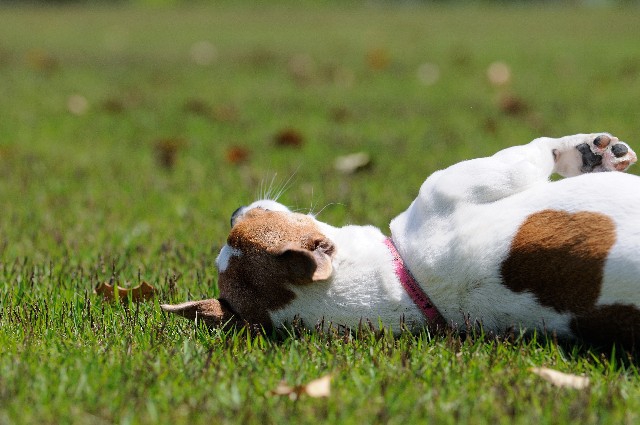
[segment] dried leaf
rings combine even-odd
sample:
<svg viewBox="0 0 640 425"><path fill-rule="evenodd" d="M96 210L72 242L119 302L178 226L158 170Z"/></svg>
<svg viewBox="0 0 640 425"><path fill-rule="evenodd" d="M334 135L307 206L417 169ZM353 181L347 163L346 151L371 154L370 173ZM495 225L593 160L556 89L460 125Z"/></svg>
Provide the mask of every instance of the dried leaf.
<svg viewBox="0 0 640 425"><path fill-rule="evenodd" d="M502 62L495 62L490 64L487 70L487 77L490 83L495 86L500 86L505 85L509 83L511 79L511 69L506 63Z"/></svg>
<svg viewBox="0 0 640 425"><path fill-rule="evenodd" d="M203 100L199 99L188 99L185 103L183 108L185 112L191 113L195 115L208 116L212 113L212 109L210 105L206 104L208 103Z"/></svg>
<svg viewBox="0 0 640 425"><path fill-rule="evenodd" d="M332 109L330 112L330 118L335 122L340 123L348 121L351 117L352 115L350 111L346 108L344 107L339 107Z"/></svg>
<svg viewBox="0 0 640 425"><path fill-rule="evenodd" d="M331 375L327 375L312 381L307 384L305 389L307 395L313 398L328 397L330 394L330 389Z"/></svg>
<svg viewBox="0 0 640 425"><path fill-rule="evenodd" d="M368 154L364 152L360 152L342 156L336 158L334 165L335 169L345 174L352 174L358 171L368 168L371 164L371 160Z"/></svg>
<svg viewBox="0 0 640 425"><path fill-rule="evenodd" d="M142 302L153 298L156 292L156 289L145 281L144 280L141 284L133 288L124 288L104 282L97 285L93 292L102 296L106 301L127 300L130 295L132 302Z"/></svg>
<svg viewBox="0 0 640 425"><path fill-rule="evenodd" d="M564 388L583 389L587 388L590 383L588 377L569 374L543 367L531 368L530 370L534 373L555 386Z"/></svg>
<svg viewBox="0 0 640 425"><path fill-rule="evenodd" d="M250 153L248 149L238 146L232 146L227 150L226 157L227 161L232 164L239 164L245 162L249 159Z"/></svg>
<svg viewBox="0 0 640 425"><path fill-rule="evenodd" d="M299 54L292 57L289 61L287 67L290 75L297 83L304 84L314 80L316 73L316 67L313 58L308 54Z"/></svg>
<svg viewBox="0 0 640 425"><path fill-rule="evenodd" d="M312 381L305 385L293 386L294 387L288 385L282 380L275 389L269 392L270 395L288 396L293 400L297 399L300 395L305 394L313 398L329 397L330 393L330 389L331 375L327 375Z"/></svg>
<svg viewBox="0 0 640 425"><path fill-rule="evenodd" d="M89 104L87 100L83 95L75 94L68 97L67 102L67 107L70 113L74 115L79 116L85 114L89 108Z"/></svg>
<svg viewBox="0 0 640 425"><path fill-rule="evenodd" d="M235 122L239 120L240 113L236 107L232 105L218 105L213 108L212 115L213 119L220 122Z"/></svg>
<svg viewBox="0 0 640 425"><path fill-rule="evenodd" d="M509 115L518 115L524 112L528 109L528 105L520 98L514 95L506 94L499 97L499 108L505 113Z"/></svg>
<svg viewBox="0 0 640 425"><path fill-rule="evenodd" d="M28 65L33 69L41 72L47 74L51 74L59 68L59 63L57 59L53 56L45 51L40 49L34 49L27 52L25 58Z"/></svg>
<svg viewBox="0 0 640 425"><path fill-rule="evenodd" d="M105 100L102 104L102 109L107 112L115 114L123 112L126 108L125 101L117 98L110 98Z"/></svg>
<svg viewBox="0 0 640 425"><path fill-rule="evenodd" d="M157 160L160 166L166 169L172 169L175 165L177 159L177 155L180 150L186 146L185 140L181 138L167 138L157 140L154 145Z"/></svg>
<svg viewBox="0 0 640 425"><path fill-rule="evenodd" d="M300 132L294 129L288 128L280 131L275 135L274 140L277 145L281 146L300 147L304 142L304 138Z"/></svg>
<svg viewBox="0 0 640 425"><path fill-rule="evenodd" d="M386 49L380 48L370 50L367 54L367 62L370 68L376 70L380 70L384 69L388 67L391 61L389 53Z"/></svg>

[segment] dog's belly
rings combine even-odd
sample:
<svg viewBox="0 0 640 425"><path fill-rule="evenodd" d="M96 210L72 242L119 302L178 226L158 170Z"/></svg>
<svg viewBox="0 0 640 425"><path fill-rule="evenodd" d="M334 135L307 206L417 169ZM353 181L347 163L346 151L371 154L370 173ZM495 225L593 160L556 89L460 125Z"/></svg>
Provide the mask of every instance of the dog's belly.
<svg viewBox="0 0 640 425"><path fill-rule="evenodd" d="M499 332L511 326L552 330L561 335L572 335L576 315L589 313L594 306L629 305L640 306L640 258L637 254L640 244L640 193L638 177L616 173L590 174L536 186L518 194L491 203L479 204L460 202L449 205L434 205L434 199L418 199L391 224L393 237L407 265L448 321L464 326L465 318L481 321L485 329ZM585 282L571 281L586 275Z"/></svg>

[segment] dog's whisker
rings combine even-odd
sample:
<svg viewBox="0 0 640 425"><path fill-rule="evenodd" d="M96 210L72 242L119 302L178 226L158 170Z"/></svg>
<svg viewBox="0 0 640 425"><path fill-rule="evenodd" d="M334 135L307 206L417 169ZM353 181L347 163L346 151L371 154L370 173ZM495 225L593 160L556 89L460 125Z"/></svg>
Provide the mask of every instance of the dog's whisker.
<svg viewBox="0 0 640 425"><path fill-rule="evenodd" d="M291 184L299 169L299 166L287 179L282 185L275 195L275 196L272 200L276 201L289 189L290 185Z"/></svg>
<svg viewBox="0 0 640 425"><path fill-rule="evenodd" d="M327 204L315 214L309 214L311 215L315 218L316 217L320 214L328 207L334 205L339 205L344 206L344 204L343 203L339 203L333 202Z"/></svg>
<svg viewBox="0 0 640 425"><path fill-rule="evenodd" d="M311 187L311 199L309 211L308 210L308 215L313 216L315 217L314 210L315 209L314 198L313 187Z"/></svg>
<svg viewBox="0 0 640 425"><path fill-rule="evenodd" d="M268 187L265 193L263 199L275 200L273 196L273 195L275 191L275 184L277 177L277 173L274 173L272 177Z"/></svg>

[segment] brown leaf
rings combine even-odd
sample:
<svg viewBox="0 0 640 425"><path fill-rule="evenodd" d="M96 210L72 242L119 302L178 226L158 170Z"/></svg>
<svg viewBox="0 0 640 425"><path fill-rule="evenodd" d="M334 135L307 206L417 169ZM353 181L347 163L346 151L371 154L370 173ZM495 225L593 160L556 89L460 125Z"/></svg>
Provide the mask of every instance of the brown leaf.
<svg viewBox="0 0 640 425"><path fill-rule="evenodd" d="M377 70L381 70L387 68L390 64L391 60L388 51L382 48L371 49L367 54L367 62L370 68Z"/></svg>
<svg viewBox="0 0 640 425"><path fill-rule="evenodd" d="M235 122L239 120L240 113L236 107L232 105L218 105L213 108L212 115L213 119L220 122Z"/></svg>
<svg viewBox="0 0 640 425"><path fill-rule="evenodd" d="M29 66L33 69L41 72L47 74L51 74L59 68L59 63L57 59L52 55L43 50L39 49L34 49L27 52L25 56L26 61Z"/></svg>
<svg viewBox="0 0 640 425"><path fill-rule="evenodd" d="M185 112L191 113L195 115L208 116L212 113L212 109L210 105L209 105L204 101L200 99L188 99L185 103L183 108Z"/></svg>
<svg viewBox="0 0 640 425"><path fill-rule="evenodd" d="M114 301L118 300L120 301L127 300L130 295L133 302L140 302L148 300L154 297L156 289L145 281L144 280L141 284L133 288L125 288L115 285L115 286L105 282L97 285L93 292L101 296L108 301Z"/></svg>
<svg viewBox="0 0 640 425"><path fill-rule="evenodd" d="M555 386L564 388L583 389L589 387L590 382L588 377L564 373L559 371L543 367L529 369L534 373Z"/></svg>
<svg viewBox="0 0 640 425"><path fill-rule="evenodd" d="M281 381L275 389L269 392L270 395L288 396L293 400L298 399L303 393L313 398L329 397L330 393L330 387L331 375L326 375L322 377L311 381L307 385L291 386L287 385L285 381Z"/></svg>
<svg viewBox="0 0 640 425"><path fill-rule="evenodd" d="M115 114L123 112L126 108L125 101L117 98L110 98L105 100L102 104L102 109L107 112Z"/></svg>
<svg viewBox="0 0 640 425"><path fill-rule="evenodd" d="M300 147L304 142L304 138L302 134L298 131L291 128L287 128L280 131L274 136L274 140L277 145L281 146Z"/></svg>
<svg viewBox="0 0 640 425"><path fill-rule="evenodd" d="M503 94L499 99L499 108L505 113L509 115L518 115L524 112L528 109L528 105L520 98L514 95L508 94Z"/></svg>
<svg viewBox="0 0 640 425"><path fill-rule="evenodd" d="M234 164L238 164L246 162L249 158L250 154L249 150L243 147L237 146L231 146L226 153L226 158L229 163Z"/></svg>
<svg viewBox="0 0 640 425"><path fill-rule="evenodd" d="M185 147L186 143L184 139L180 138L167 138L165 139L158 139L154 144L157 160L160 166L166 169L172 169L175 165L177 159L177 155L180 150Z"/></svg>
<svg viewBox="0 0 640 425"><path fill-rule="evenodd" d="M315 78L316 68L313 58L308 54L300 54L294 56L289 60L287 68L291 76L297 83L304 84L310 82Z"/></svg>
<svg viewBox="0 0 640 425"><path fill-rule="evenodd" d="M352 115L349 109L348 109L344 107L335 107L337 108L333 108L330 112L330 118L335 122L340 123L348 121L351 117Z"/></svg>

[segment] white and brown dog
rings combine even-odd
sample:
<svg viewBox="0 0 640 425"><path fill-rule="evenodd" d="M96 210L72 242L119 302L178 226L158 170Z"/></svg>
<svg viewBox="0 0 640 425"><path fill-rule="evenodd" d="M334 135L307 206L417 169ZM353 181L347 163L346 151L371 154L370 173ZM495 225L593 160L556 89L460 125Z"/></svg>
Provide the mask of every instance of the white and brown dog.
<svg viewBox="0 0 640 425"><path fill-rule="evenodd" d="M337 228L318 221L313 216L295 213L273 200L260 200L233 213L231 232L216 261L219 272L219 298L162 306L167 311L215 325L246 323L260 325L267 329L282 326L298 318L309 326L321 321L356 329L363 320L400 330L400 321L414 330L445 323L456 328L480 322L486 331L499 333L511 328L552 332L563 338L579 338L598 343L619 342L630 347L640 335L640 177L619 172L602 173L598 171L624 171L638 159L627 145L607 133L536 139L528 144L505 149L492 156L459 163L431 175L423 184L416 200L391 223L391 239L373 226L348 226ZM550 183L549 177L553 172L569 178Z"/></svg>

